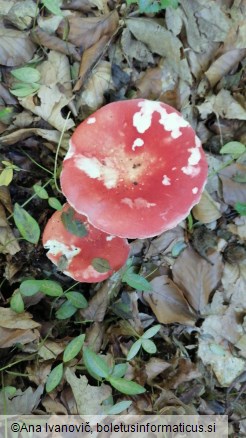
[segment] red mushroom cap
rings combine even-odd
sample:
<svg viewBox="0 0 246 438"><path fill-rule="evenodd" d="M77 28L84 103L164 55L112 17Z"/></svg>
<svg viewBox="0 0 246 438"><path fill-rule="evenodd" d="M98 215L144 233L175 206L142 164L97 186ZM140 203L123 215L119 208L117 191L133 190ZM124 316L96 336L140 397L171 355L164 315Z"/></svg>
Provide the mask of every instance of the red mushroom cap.
<svg viewBox="0 0 246 438"><path fill-rule="evenodd" d="M63 213L71 210L70 204L65 204L61 211L56 211L49 220L45 228L43 235L43 244L45 248L49 250L47 254L48 258L56 265L67 275L78 281L91 283L103 281L124 265L128 257L130 248L126 240L115 236L109 235L95 228L88 222L86 217L74 211L73 220L83 222L88 234L83 237L79 237L69 232L64 226L61 218ZM102 273L98 272L92 265L95 259L101 259L108 262L110 269ZM62 264L66 265L62 269Z"/></svg>
<svg viewBox="0 0 246 438"><path fill-rule="evenodd" d="M207 163L200 141L191 127L175 109L164 103L140 99L115 102L104 106L78 126L71 138L69 150L64 160L61 181L62 190L71 205L79 212L86 215L90 223L104 232L123 237L134 238L152 237L175 226L186 217L193 206L198 203L207 178Z"/></svg>

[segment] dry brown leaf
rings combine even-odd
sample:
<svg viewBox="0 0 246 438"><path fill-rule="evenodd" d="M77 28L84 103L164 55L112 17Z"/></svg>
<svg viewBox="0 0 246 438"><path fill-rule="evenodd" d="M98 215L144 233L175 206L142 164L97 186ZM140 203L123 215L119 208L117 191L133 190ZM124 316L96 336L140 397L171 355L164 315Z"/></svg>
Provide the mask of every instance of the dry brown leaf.
<svg viewBox="0 0 246 438"><path fill-rule="evenodd" d="M10 399L8 397L2 390L0 396L0 413L6 412L10 415L27 415L31 414L34 410L39 405L43 391L43 386L41 385L35 390L29 386L23 393L20 388L16 391L14 397Z"/></svg>
<svg viewBox="0 0 246 438"><path fill-rule="evenodd" d="M109 300L108 288L107 283L104 283L103 285L90 300L89 302L89 306L85 309L80 311L81 317L82 315L84 319L98 322L102 322L104 319L105 314L108 306Z"/></svg>
<svg viewBox="0 0 246 438"><path fill-rule="evenodd" d="M178 257L173 266L173 280L184 292L185 297L191 306L197 311L202 312L204 308L207 304L211 293L216 287L220 281L223 267L220 254L216 253L212 254L209 258L213 264L212 266L205 260L198 255L192 248L186 248Z"/></svg>
<svg viewBox="0 0 246 438"><path fill-rule="evenodd" d="M60 137L60 132L56 130L50 130L38 128L24 128L26 129L22 129L16 130L11 133L1 137L1 143L4 145L11 145L30 137L34 135L39 136L47 140L56 144L58 144ZM67 149L68 140L69 138L68 134L65 133L63 137L61 145L62 145L62 147Z"/></svg>
<svg viewBox="0 0 246 438"><path fill-rule="evenodd" d="M45 409L47 415L67 415L72 413L70 411L68 414L68 412L64 405L56 400L54 400L48 395L47 395L43 398L42 399L42 405Z"/></svg>
<svg viewBox="0 0 246 438"><path fill-rule="evenodd" d="M150 306L156 317L159 322L165 324L175 323L176 322L181 324L194 325L197 318L190 308L182 292L174 282L166 275L162 275L153 279L151 282L152 290L151 292L144 292L143 296L145 300Z"/></svg>
<svg viewBox="0 0 246 438"><path fill-rule="evenodd" d="M57 356L63 352L66 346L66 343L61 341L60 342L56 342L48 339L42 344L41 348L39 348L38 352L38 356L40 356L43 360L47 361L48 360L52 360L56 359Z"/></svg>
<svg viewBox="0 0 246 438"><path fill-rule="evenodd" d="M20 251L20 246L9 225L6 218L5 211L2 205L0 203L0 253L5 254L9 254L13 255Z"/></svg>
<svg viewBox="0 0 246 438"><path fill-rule="evenodd" d="M232 70L232 68L235 68L238 64L244 57L246 53L246 50L242 49L235 49L227 52L223 54L217 59L213 62L209 68L205 73L206 76L209 81L211 87L214 87L219 81L222 78Z"/></svg>
<svg viewBox="0 0 246 438"><path fill-rule="evenodd" d="M112 390L108 385L103 384L100 386L93 386L89 385L86 376L81 376L78 379L75 374L67 367L65 374L67 381L71 387L76 401L79 415L99 415L103 413L101 404L111 396Z"/></svg>
<svg viewBox="0 0 246 438"><path fill-rule="evenodd" d="M26 312L19 314L15 312L9 308L6 308L0 307L0 327L11 329L22 329L20 330L32 329L36 328L40 326L40 324L32 320L32 316L30 313Z"/></svg>
<svg viewBox="0 0 246 438"><path fill-rule="evenodd" d="M99 40L92 46L84 51L81 61L79 72L79 76L78 80L75 85L73 90L74 92L79 91L82 86L85 85L86 79L88 79L88 77L93 67L100 57L103 51L108 40L108 36L104 36Z"/></svg>
<svg viewBox="0 0 246 438"><path fill-rule="evenodd" d="M145 370L147 375L147 381L148 385L152 385L153 380L160 374L168 368L172 367L171 366L171 364L161 359L156 357L152 357L146 364L145 366Z"/></svg>
<svg viewBox="0 0 246 438"><path fill-rule="evenodd" d="M61 53L65 55L72 56L76 61L80 61L81 57L81 54L79 50L77 50L75 46L67 41L64 41L61 39L44 31L38 27L37 27L31 31L30 36L33 42L41 46L43 46L47 48Z"/></svg>
<svg viewBox="0 0 246 438"><path fill-rule="evenodd" d="M11 198L9 188L8 186L0 186L0 201L5 208L6 208L9 213L13 213L11 212L13 211Z"/></svg>
<svg viewBox="0 0 246 438"><path fill-rule="evenodd" d="M121 44L123 52L127 60L131 62L134 59L141 62L145 65L150 63L154 64L154 60L153 56L146 46L145 44L140 41L135 40L132 36L131 32L126 28L125 28L122 33L121 40Z"/></svg>
<svg viewBox="0 0 246 438"><path fill-rule="evenodd" d="M154 68L148 68L141 78L136 81L135 85L138 90L136 98L137 97L145 98L149 99L162 101L173 106L177 108L178 104L177 81L178 79L174 72L169 67L165 62L161 62L159 66Z"/></svg>
<svg viewBox="0 0 246 438"><path fill-rule="evenodd" d="M1 327L0 328L0 348L7 348L12 347L18 343L23 345L28 344L39 339L40 335L39 331L34 329L35 330L26 329L28 330L20 329L9 329Z"/></svg>
<svg viewBox="0 0 246 438"><path fill-rule="evenodd" d="M18 66L26 62L30 61L36 49L36 46L25 32L7 28L5 28L0 23L0 64L10 67Z"/></svg>
<svg viewBox="0 0 246 438"><path fill-rule="evenodd" d="M234 163L229 166L219 172L219 176L222 182L222 188L224 201L228 204L234 206L236 202L246 203L246 196L245 183L236 182L234 179L239 175L245 176L246 172L246 166L242 164L238 163Z"/></svg>
<svg viewBox="0 0 246 438"><path fill-rule="evenodd" d="M113 87L111 77L111 63L105 61L101 61L93 70L92 74L87 82L85 87L81 94L79 102L81 106L85 105L92 111L94 111L101 107L104 102L104 93Z"/></svg>
<svg viewBox="0 0 246 438"><path fill-rule="evenodd" d="M212 94L206 98L204 103L196 106L203 120L207 118L209 114L215 113L223 118L228 119L233 119L246 120L246 111L244 107L235 99L233 97L228 90L223 89L216 95ZM241 95L242 99L241 100L245 99Z"/></svg>
<svg viewBox="0 0 246 438"><path fill-rule="evenodd" d="M234 223L228 224L228 230L232 232L233 234L237 234L242 240L246 240L246 217L238 217L240 218L235 218Z"/></svg>
<svg viewBox="0 0 246 438"><path fill-rule="evenodd" d="M21 30L29 29L31 26L33 20L37 15L37 7L33 1L31 0L18 0L12 7L8 12L7 17L8 23L10 23L15 27Z"/></svg>
<svg viewBox="0 0 246 438"><path fill-rule="evenodd" d="M206 190L204 190L202 194L201 198L198 204L193 207L192 212L192 213L196 220L197 220L204 224L212 222L216 220L221 217L221 213L219 209L220 205L219 203L215 202Z"/></svg>
<svg viewBox="0 0 246 438"><path fill-rule="evenodd" d="M48 59L41 64L38 68L41 74L41 80L43 84L40 87L37 94L39 102L36 101L36 97L30 96L19 99L22 106L47 121L51 126L55 127L58 131L62 131L65 123L65 119L62 115L61 111L64 106L68 105L72 98L70 68L68 58L62 54L51 50L48 55ZM66 124L66 130L68 130L74 126L73 120L69 117ZM60 88L61 83L65 89L66 93L66 96Z"/></svg>
<svg viewBox="0 0 246 438"><path fill-rule="evenodd" d="M28 375L28 379L32 382L36 384L37 386L41 385L45 385L46 382L49 374L50 374L52 366L52 362L48 363L40 363L40 361L33 361L28 365L26 367L26 372ZM44 404L42 400L42 405Z"/></svg>
<svg viewBox="0 0 246 438"><path fill-rule="evenodd" d="M150 245L146 254L146 257L154 257L158 255L159 254L165 254L172 244L173 245L179 241L184 241L184 231L182 227L178 226L176 226L176 227L170 230L166 231L156 238L151 240L151 241Z"/></svg>
<svg viewBox="0 0 246 438"><path fill-rule="evenodd" d="M193 363L192 363L190 359L183 358L179 358L176 365L176 362L175 365L175 369L173 370L171 378L168 379L168 383L167 384L168 388L172 389L176 389L180 384L190 381L194 379L197 379L202 377L201 372L197 369L197 365Z"/></svg>
<svg viewBox="0 0 246 438"><path fill-rule="evenodd" d="M151 51L164 57L169 65L178 76L189 83L193 81L192 80L186 58L181 59L180 51L182 50L183 46L179 39L163 26L150 19L144 18L132 18L126 20L126 24L137 40L141 41L149 47Z"/></svg>
<svg viewBox="0 0 246 438"><path fill-rule="evenodd" d="M98 17L92 17L84 18L77 16L69 16L68 18L70 30L68 36L68 41L74 44L74 45L83 49L83 51L94 45L98 41L104 36L111 37L116 30L118 26L118 14L116 10L107 15L102 15ZM58 35L62 38L64 27L68 25L63 20L59 26L57 31Z"/></svg>
<svg viewBox="0 0 246 438"><path fill-rule="evenodd" d="M231 305L240 312L246 312L246 302L245 298L246 284L246 265L241 263L241 265L225 263L222 279L222 284L225 290L224 294L226 301L230 302Z"/></svg>

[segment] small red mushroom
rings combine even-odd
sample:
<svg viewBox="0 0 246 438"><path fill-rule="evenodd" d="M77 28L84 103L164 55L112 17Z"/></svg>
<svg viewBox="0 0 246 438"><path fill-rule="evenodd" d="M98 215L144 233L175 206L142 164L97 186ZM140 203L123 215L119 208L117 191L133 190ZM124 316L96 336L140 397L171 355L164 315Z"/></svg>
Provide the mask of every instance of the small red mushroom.
<svg viewBox="0 0 246 438"><path fill-rule="evenodd" d="M151 237L174 227L187 216L192 207L199 202L207 177L207 163L200 141L191 127L175 109L161 102L138 99L111 103L101 108L79 125L72 136L68 152L64 160L61 181L62 190L68 201L76 211L86 215L91 224L102 231L122 237L135 238Z"/></svg>
<svg viewBox="0 0 246 438"><path fill-rule="evenodd" d="M60 211L56 211L49 220L45 228L43 235L43 244L45 248L49 250L47 254L48 258L56 265L67 275L78 281L91 283L103 281L124 265L128 257L130 248L126 240L121 238L106 234L89 224L86 217L76 212L66 203ZM72 211L73 219L79 225L84 228L86 235L80 237L70 232L65 228L62 214L70 214Z"/></svg>

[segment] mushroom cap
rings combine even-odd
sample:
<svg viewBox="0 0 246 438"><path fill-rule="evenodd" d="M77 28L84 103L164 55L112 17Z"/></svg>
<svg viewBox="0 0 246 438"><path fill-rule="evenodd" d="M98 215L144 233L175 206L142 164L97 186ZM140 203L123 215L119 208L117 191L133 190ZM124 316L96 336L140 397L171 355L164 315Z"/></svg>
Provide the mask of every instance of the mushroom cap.
<svg viewBox="0 0 246 438"><path fill-rule="evenodd" d="M187 216L192 207L199 202L207 177L207 163L200 141L191 127L175 109L165 103L141 99L136 99L110 103L98 110L78 126L71 138L68 152L64 160L61 176L62 191L75 210L87 216L90 223L104 232L127 238L142 238L154 236L174 227Z"/></svg>
<svg viewBox="0 0 246 438"><path fill-rule="evenodd" d="M77 281L90 283L103 281L124 265L128 257L130 249L127 240L107 234L95 228L88 222L87 217L75 212L72 220L78 220L83 223L88 233L85 237L79 237L69 232L63 224L61 217L63 212L68 212L71 207L66 202L61 211L56 211L49 220L45 228L43 235L43 244L45 248L49 250L47 254L48 258L56 265L67 275L71 277ZM93 261L98 258L108 262L111 269L101 273L96 270L92 265Z"/></svg>

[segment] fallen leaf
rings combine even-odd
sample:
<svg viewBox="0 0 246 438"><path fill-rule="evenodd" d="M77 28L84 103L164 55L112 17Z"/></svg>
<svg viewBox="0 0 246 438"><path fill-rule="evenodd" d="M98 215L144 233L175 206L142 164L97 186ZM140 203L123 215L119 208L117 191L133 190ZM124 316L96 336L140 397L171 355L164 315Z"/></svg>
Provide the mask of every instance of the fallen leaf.
<svg viewBox="0 0 246 438"><path fill-rule="evenodd" d="M16 130L9 134L5 135L1 137L1 143L4 145L11 145L23 140L32 136L39 136L47 140L56 144L58 144L60 137L60 132L56 130L52 130L37 128L24 128L26 129L22 129ZM63 137L62 144L61 144L66 150L69 138L68 134L65 133Z"/></svg>
<svg viewBox="0 0 246 438"><path fill-rule="evenodd" d="M111 396L112 390L108 385L103 384L99 386L93 386L89 385L86 376L81 376L78 379L75 374L67 367L65 374L67 381L71 387L76 401L79 415L99 415L103 413L102 403L106 400Z"/></svg>
<svg viewBox="0 0 246 438"><path fill-rule="evenodd" d="M104 101L104 93L111 88L113 88L111 74L111 63L105 61L101 61L94 69L89 79L86 83L86 86L82 92L80 96L80 104L85 105L92 111L94 111L101 107Z"/></svg>
<svg viewBox="0 0 246 438"><path fill-rule="evenodd" d="M180 51L182 50L183 46L179 39L163 26L150 19L144 18L131 18L126 20L126 24L130 31L132 32L136 39L147 45L153 53L157 53L165 58L170 66L177 75L185 81L191 84L192 80L186 58L181 59Z"/></svg>
<svg viewBox="0 0 246 438"><path fill-rule="evenodd" d="M0 203L0 253L5 254L9 254L13 255L20 251L20 247L19 244L10 227L8 224L3 206Z"/></svg>
<svg viewBox="0 0 246 438"><path fill-rule="evenodd" d="M25 345L38 340L40 336L40 334L38 330L24 329L9 329L1 327L0 328L0 348L9 348L14 346L17 344Z"/></svg>
<svg viewBox="0 0 246 438"><path fill-rule="evenodd" d="M246 166L242 164L238 163L234 163L219 171L219 177L222 182L222 186L223 198L226 203L230 205L234 206L236 202L246 203L246 196L245 183L241 183L234 180L238 175L246 175Z"/></svg>
<svg viewBox="0 0 246 438"><path fill-rule="evenodd" d="M246 53L246 50L239 49L235 49L227 52L222 55L211 64L209 68L205 73L206 76L209 81L211 87L214 87L219 81L222 78L232 70L244 57Z"/></svg>
<svg viewBox="0 0 246 438"><path fill-rule="evenodd" d="M121 44L123 52L125 56L128 61L132 62L133 60L134 59L141 62L145 64L145 65L150 63L154 64L154 60L153 56L145 44L140 41L135 40L132 36L131 32L126 28L125 28L122 33L121 40Z"/></svg>
<svg viewBox="0 0 246 438"><path fill-rule="evenodd" d="M167 275L163 275L157 277L153 279L150 283L152 287L152 291L143 293L144 300L148 303L155 315L158 321L159 322L165 324L175 323L176 322L181 324L194 325L197 318L194 312L190 309L189 305L184 296L181 290Z"/></svg>
<svg viewBox="0 0 246 438"><path fill-rule="evenodd" d="M152 385L156 377L162 373L162 372L171 367L171 364L167 362L162 359L156 357L152 357L145 365L145 369L147 376L147 383L148 385Z"/></svg>
<svg viewBox="0 0 246 438"><path fill-rule="evenodd" d="M9 308L6 308L0 307L0 327L11 329L22 329L20 330L32 329L36 328L40 326L40 324L32 320L32 316L30 313L26 312L19 314L18 314Z"/></svg>
<svg viewBox="0 0 246 438"><path fill-rule="evenodd" d="M184 292L184 296L192 307L197 311L202 312L208 301L211 293L216 287L220 281L223 267L220 254L216 253L212 254L209 258L213 264L212 266L205 260L198 255L195 251L190 248L186 248L178 257L173 266L173 279L177 286L181 288Z"/></svg>
<svg viewBox="0 0 246 438"><path fill-rule="evenodd" d="M0 64L5 65L8 67L15 67L29 61L32 57L36 49L36 45L32 42L27 34L18 30L10 29L3 27L3 25L0 25Z"/></svg>
<svg viewBox="0 0 246 438"><path fill-rule="evenodd" d="M13 398L8 397L2 392L4 391L0 392L0 412L6 412L10 415L27 415L31 414L38 405L39 405L43 391L43 386L40 385L35 391L32 387L28 387L23 393L19 388L15 393Z"/></svg>
<svg viewBox="0 0 246 438"><path fill-rule="evenodd" d="M59 84L63 84L66 91L72 95L71 86L70 70L68 58L66 56L54 51L50 51L48 55L48 60L42 63L39 69L41 76L41 80L43 83L38 90L37 95L39 99L38 104L36 101L36 97L30 96L24 98L20 98L19 100L22 106L47 121L48 123L59 131L63 130L65 122L65 119L62 115L61 110L72 100L72 96L68 98L61 90L60 92ZM66 124L66 130L68 130L74 126L73 119L69 118Z"/></svg>
<svg viewBox="0 0 246 438"><path fill-rule="evenodd" d="M90 300L87 308L80 311L81 317L82 315L84 319L89 320L100 322L102 322L104 318L109 302L109 299L107 283L105 283L96 293Z"/></svg>
<svg viewBox="0 0 246 438"><path fill-rule="evenodd" d="M202 194L201 198L198 204L193 207L192 212L192 213L196 220L197 220L204 224L212 222L220 218L222 214L221 213L219 209L220 205L219 203L214 201L213 199L205 189Z"/></svg>
<svg viewBox="0 0 246 438"><path fill-rule="evenodd" d="M238 235L242 240L246 240L246 217L241 217L239 218L235 218L234 223L228 224L228 230L232 232L234 234Z"/></svg>
<svg viewBox="0 0 246 438"><path fill-rule="evenodd" d="M31 31L30 36L30 37L34 43L38 44L39 46L43 46L51 50L53 50L65 55L72 56L76 61L80 61L81 57L81 53L80 52L75 46L75 45L61 39L53 35L50 35L47 31L43 30L38 27L36 27Z"/></svg>
<svg viewBox="0 0 246 438"><path fill-rule="evenodd" d="M85 18L77 16L69 16L68 18L69 26L70 30L68 36L68 41L72 43L77 47L81 47L83 51L94 45L98 41L104 36L110 37L116 30L118 26L118 14L116 10L113 10L110 14L106 15L101 15L97 17L91 17ZM67 26L66 22L63 20L60 24L57 30L58 35L62 38L65 26Z"/></svg>
<svg viewBox="0 0 246 438"><path fill-rule="evenodd" d="M37 14L37 7L33 1L31 0L20 0L22 1L17 1L11 8L8 12L7 17L6 17L9 23L10 22L13 26L18 28L20 30L30 29L33 20L33 18L35 18Z"/></svg>
<svg viewBox="0 0 246 438"><path fill-rule="evenodd" d="M232 96L228 90L223 89L216 95L212 94L206 98L204 103L196 106L202 118L202 119L206 119L210 114L215 113L223 118L229 119L233 119L246 120L246 111L244 107Z"/></svg>

